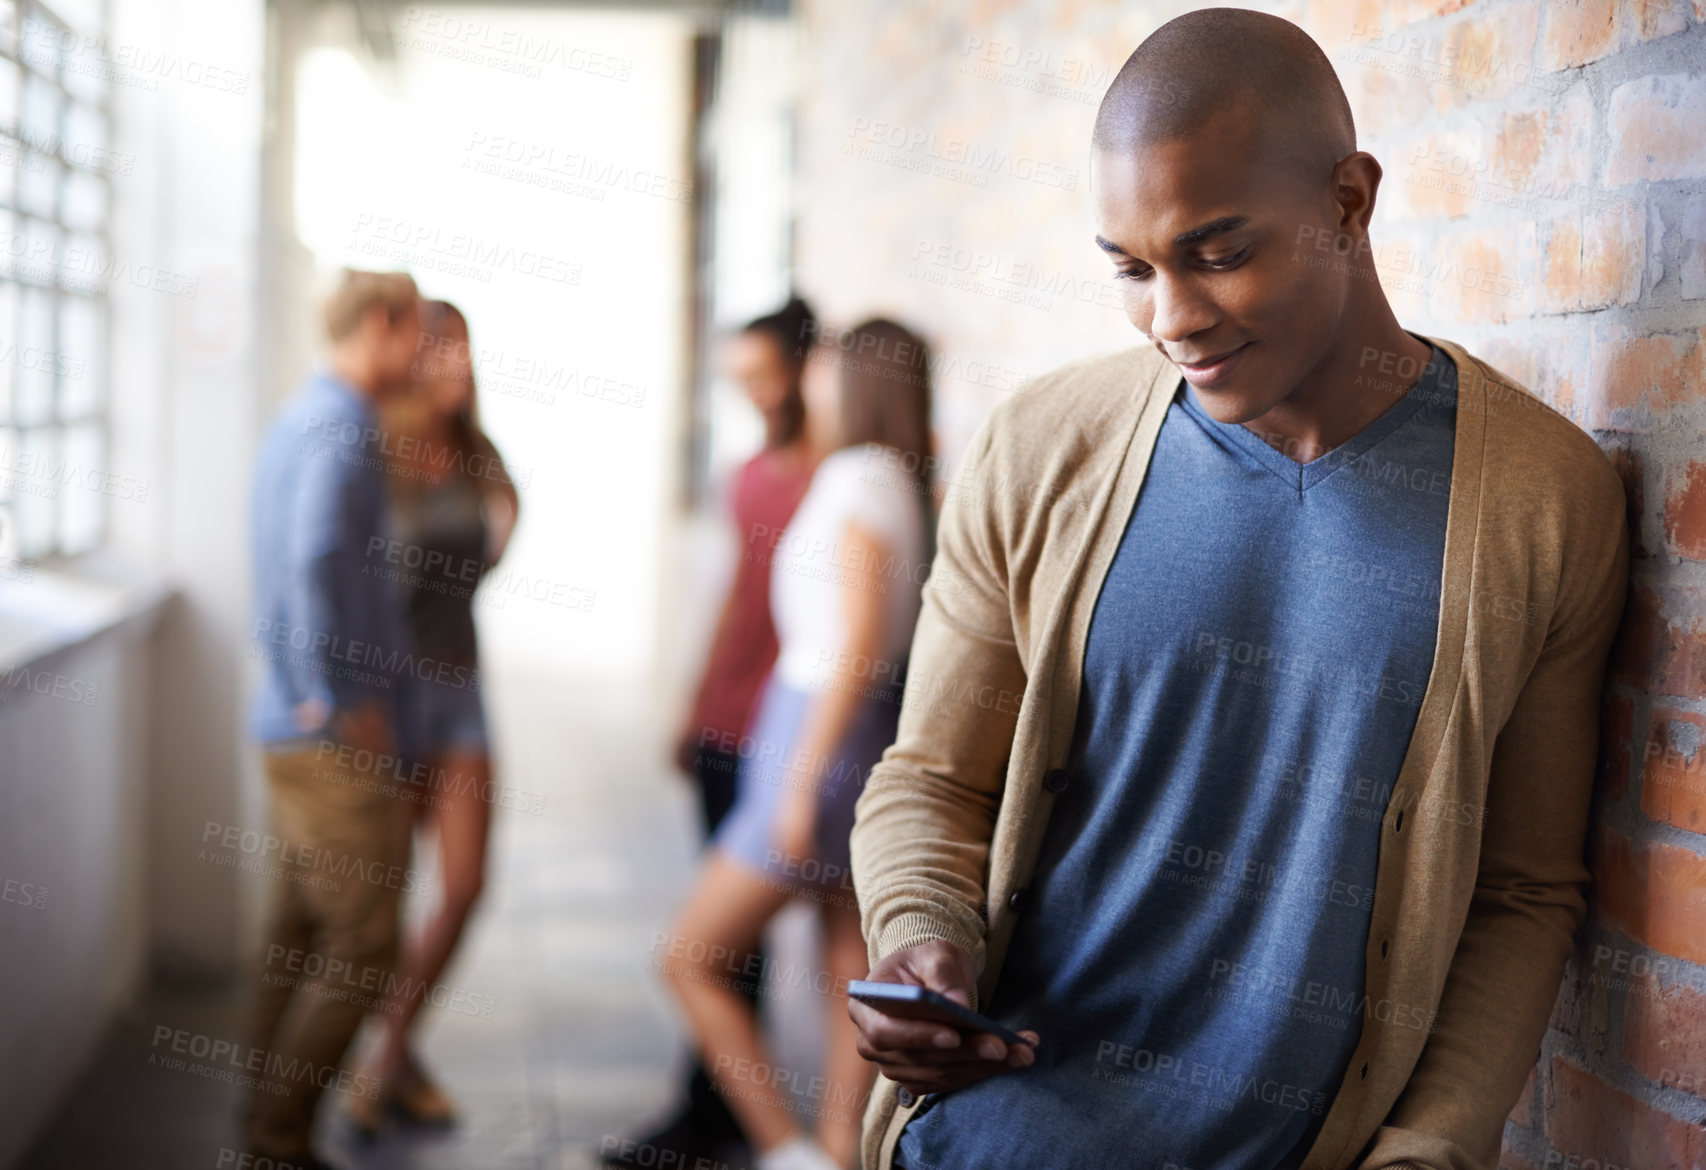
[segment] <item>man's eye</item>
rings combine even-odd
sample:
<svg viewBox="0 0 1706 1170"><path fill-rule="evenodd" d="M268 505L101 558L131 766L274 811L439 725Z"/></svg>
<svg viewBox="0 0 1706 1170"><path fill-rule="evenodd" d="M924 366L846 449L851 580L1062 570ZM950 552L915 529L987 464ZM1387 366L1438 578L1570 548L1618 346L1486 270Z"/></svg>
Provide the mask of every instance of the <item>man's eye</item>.
<svg viewBox="0 0 1706 1170"><path fill-rule="evenodd" d="M1149 275L1149 269L1127 269L1115 270L1114 279L1119 280L1137 280Z"/></svg>
<svg viewBox="0 0 1706 1170"><path fill-rule="evenodd" d="M1234 267L1248 257L1250 249L1246 248L1231 256L1219 259L1205 259L1205 264L1212 269L1222 270Z"/></svg>

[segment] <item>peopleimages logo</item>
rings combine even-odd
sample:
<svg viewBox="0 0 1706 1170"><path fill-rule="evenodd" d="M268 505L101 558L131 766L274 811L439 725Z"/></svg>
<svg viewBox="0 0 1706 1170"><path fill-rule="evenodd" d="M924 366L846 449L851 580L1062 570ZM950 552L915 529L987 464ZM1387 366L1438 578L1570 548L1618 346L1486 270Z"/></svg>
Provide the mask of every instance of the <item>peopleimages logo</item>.
<svg viewBox="0 0 1706 1170"><path fill-rule="evenodd" d="M148 1064L176 1071L188 1071L222 1080L234 1081L233 1073L251 1073L280 1082L311 1082L319 1087L376 1099L379 1091L379 1081L373 1077L330 1066L320 1066L295 1058L287 1060L279 1053L162 1024L154 1027ZM191 1066L184 1057L211 1063ZM245 1078L251 1085L255 1078Z"/></svg>
<svg viewBox="0 0 1706 1170"><path fill-rule="evenodd" d="M342 662L371 672L371 677L359 680L372 685L388 685L387 680L408 676L424 681L473 690L479 690L481 680L479 668L425 656L287 623L279 623L264 618L257 619L254 636L259 649L271 660L307 667L322 660L326 663ZM294 651L299 657L286 654L285 650ZM269 645L279 650L266 650Z"/></svg>
<svg viewBox="0 0 1706 1170"><path fill-rule="evenodd" d="M56 23L29 18L23 21L20 54L24 62L44 71L58 66L68 73L91 76L151 91L157 90L159 81L169 80L238 96L247 94L252 74L170 52L157 52L130 42L109 45L104 39L63 29Z"/></svg>
<svg viewBox="0 0 1706 1170"><path fill-rule="evenodd" d="M369 884L414 893L426 887L426 877L413 869L377 860L370 861L350 852L300 843L273 834L209 820L204 823L200 860L224 861L217 852L210 853L208 847L233 851L261 861L273 857L278 864L269 868L279 871L268 876L329 874L339 878L353 877Z"/></svg>
<svg viewBox="0 0 1706 1170"><path fill-rule="evenodd" d="M460 266L442 270L476 276L488 282L493 271L503 270L556 283L579 285L583 271L580 264L533 249L486 239L463 232L448 232L434 225L414 223L389 216L359 213L353 233L357 245L365 241L371 254L402 260L415 259L425 267L442 267L428 262L435 258Z"/></svg>

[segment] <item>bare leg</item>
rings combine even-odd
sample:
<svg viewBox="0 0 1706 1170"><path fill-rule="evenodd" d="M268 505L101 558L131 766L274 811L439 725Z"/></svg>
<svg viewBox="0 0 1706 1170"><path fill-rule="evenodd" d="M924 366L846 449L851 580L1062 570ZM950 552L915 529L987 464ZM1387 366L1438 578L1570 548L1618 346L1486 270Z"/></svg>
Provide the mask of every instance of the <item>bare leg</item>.
<svg viewBox="0 0 1706 1170"><path fill-rule="evenodd" d="M848 1014L845 996L832 993L826 1000L823 1075L827 1084L825 1108L819 1122L817 1140L824 1151L843 1167L857 1167L862 1117L874 1080L875 1068L855 1050L857 1032ZM825 965L837 988L844 988L847 981L865 978L868 970L868 955L856 907L826 902L822 905L825 943Z"/></svg>
<svg viewBox="0 0 1706 1170"><path fill-rule="evenodd" d="M770 1151L801 1132L787 1106L787 1090L736 1076L736 1068L770 1068L754 1007L729 983L758 975L746 967L747 957L756 949L765 925L788 900L789 894L717 851L712 852L672 931L671 950L665 972L687 1016L702 1062L757 1151Z"/></svg>
<svg viewBox="0 0 1706 1170"><path fill-rule="evenodd" d="M376 1053L377 1075L392 1079L409 1065L409 1033L427 992L440 977L456 947L483 888L491 806L484 796L490 773L489 758L482 753L451 750L436 763L448 781L432 794L439 807L428 806L423 819L435 826L442 862L443 900L417 936L408 941L393 989L380 1009L378 1019L381 1037Z"/></svg>

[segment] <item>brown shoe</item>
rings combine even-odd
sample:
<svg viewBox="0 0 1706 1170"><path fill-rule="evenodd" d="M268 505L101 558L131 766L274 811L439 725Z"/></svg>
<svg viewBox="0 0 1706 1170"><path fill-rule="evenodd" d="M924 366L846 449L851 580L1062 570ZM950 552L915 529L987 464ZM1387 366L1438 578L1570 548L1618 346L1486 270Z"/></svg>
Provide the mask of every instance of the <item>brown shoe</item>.
<svg viewBox="0 0 1706 1170"><path fill-rule="evenodd" d="M375 1081L379 1088L372 1096L345 1092L341 1110L346 1121L364 1141L371 1142L376 1140L383 1128L390 1095L390 1085Z"/></svg>
<svg viewBox="0 0 1706 1170"><path fill-rule="evenodd" d="M386 1104L392 1113L401 1120L413 1126L432 1129L447 1129L456 1125L458 1120L453 1102L425 1073L411 1058L407 1070L393 1082L395 1087L389 1094Z"/></svg>

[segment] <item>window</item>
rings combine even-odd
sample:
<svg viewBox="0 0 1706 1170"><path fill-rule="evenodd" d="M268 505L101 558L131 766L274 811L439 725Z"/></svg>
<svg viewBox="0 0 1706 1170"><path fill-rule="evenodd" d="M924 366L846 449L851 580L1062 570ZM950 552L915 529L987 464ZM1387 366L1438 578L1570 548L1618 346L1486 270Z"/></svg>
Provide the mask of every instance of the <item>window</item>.
<svg viewBox="0 0 1706 1170"><path fill-rule="evenodd" d="M104 0L0 0L0 556L28 559L86 551L103 539L107 495L106 370L109 177L115 156L109 147L109 74L104 61Z"/></svg>

